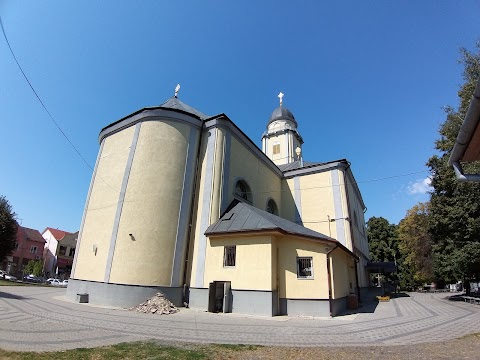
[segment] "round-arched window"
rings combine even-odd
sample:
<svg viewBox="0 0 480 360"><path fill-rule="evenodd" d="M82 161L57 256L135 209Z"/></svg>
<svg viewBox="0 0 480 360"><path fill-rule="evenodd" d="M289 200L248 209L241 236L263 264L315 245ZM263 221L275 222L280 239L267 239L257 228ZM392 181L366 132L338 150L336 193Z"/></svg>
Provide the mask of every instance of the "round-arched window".
<svg viewBox="0 0 480 360"><path fill-rule="evenodd" d="M267 203L266 210L268 212L272 214L278 215L278 208L274 200L273 199L269 199Z"/></svg>
<svg viewBox="0 0 480 360"><path fill-rule="evenodd" d="M236 184L235 189L235 195L240 198L247 201L247 202L252 203L252 194L250 188L246 182L242 180L238 180Z"/></svg>

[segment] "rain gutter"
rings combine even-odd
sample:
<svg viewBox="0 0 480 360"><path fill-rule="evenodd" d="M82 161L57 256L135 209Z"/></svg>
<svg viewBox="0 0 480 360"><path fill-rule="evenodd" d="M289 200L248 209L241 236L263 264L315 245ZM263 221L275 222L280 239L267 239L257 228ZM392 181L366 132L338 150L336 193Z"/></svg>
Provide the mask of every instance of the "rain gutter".
<svg viewBox="0 0 480 360"><path fill-rule="evenodd" d="M465 174L460 161L464 155L467 148L480 121L480 79L478 81L471 101L466 115L456 139L456 141L449 159L449 163L453 166L457 180L462 182L466 182L470 181L475 182L480 182L480 174Z"/></svg>

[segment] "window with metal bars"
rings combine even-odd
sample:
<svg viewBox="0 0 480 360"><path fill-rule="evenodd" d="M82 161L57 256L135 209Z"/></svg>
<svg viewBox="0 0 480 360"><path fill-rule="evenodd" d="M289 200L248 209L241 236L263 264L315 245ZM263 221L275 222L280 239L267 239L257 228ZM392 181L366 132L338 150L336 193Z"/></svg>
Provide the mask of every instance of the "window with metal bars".
<svg viewBox="0 0 480 360"><path fill-rule="evenodd" d="M309 279L313 278L313 261L312 257L297 257L297 278L302 279Z"/></svg>
<svg viewBox="0 0 480 360"><path fill-rule="evenodd" d="M236 246L225 246L224 249L224 267L234 267L236 262Z"/></svg>

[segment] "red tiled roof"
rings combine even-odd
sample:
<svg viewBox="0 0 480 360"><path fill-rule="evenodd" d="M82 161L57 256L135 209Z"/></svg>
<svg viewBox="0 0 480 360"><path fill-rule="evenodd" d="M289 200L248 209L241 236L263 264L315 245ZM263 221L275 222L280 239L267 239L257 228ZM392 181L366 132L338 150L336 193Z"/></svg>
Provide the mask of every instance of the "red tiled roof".
<svg viewBox="0 0 480 360"><path fill-rule="evenodd" d="M38 242L45 243L46 242L38 230L19 226L19 231L22 230L26 235L26 236L29 240Z"/></svg>
<svg viewBox="0 0 480 360"><path fill-rule="evenodd" d="M69 232L57 229L52 229L54 228L47 227L43 232L42 234L44 234L48 229L57 241L62 239L66 234L70 234Z"/></svg>

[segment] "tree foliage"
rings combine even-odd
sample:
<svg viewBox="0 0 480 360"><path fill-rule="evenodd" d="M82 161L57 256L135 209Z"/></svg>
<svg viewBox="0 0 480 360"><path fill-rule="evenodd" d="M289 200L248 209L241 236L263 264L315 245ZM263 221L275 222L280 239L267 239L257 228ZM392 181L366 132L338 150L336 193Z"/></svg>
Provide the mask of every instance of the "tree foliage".
<svg viewBox="0 0 480 360"><path fill-rule="evenodd" d="M432 242L428 227L430 214L429 207L429 203L421 203L416 205L408 211L404 219L401 220L398 226L398 233L399 249L402 255L404 272L402 275L404 282L403 287L415 287L433 280Z"/></svg>
<svg viewBox="0 0 480 360"><path fill-rule="evenodd" d="M480 183L462 182L457 181L453 170L448 161L462 123L464 119L478 79L480 75L480 41L476 46L476 53L461 48L462 57L460 61L464 66L463 78L464 82L459 91L459 104L457 109L450 107L446 108L446 121L440 126L439 133L440 137L434 145L439 154L431 157L427 164L430 169L433 189L430 202L430 213L428 224L429 232L431 236L434 262L434 271L436 276L448 282L454 282L459 279L478 279L480 257L475 257L480 239ZM464 164L464 169L467 173L480 172L480 167L478 163Z"/></svg>
<svg viewBox="0 0 480 360"><path fill-rule="evenodd" d="M390 224L384 217L371 217L367 222L367 230L371 261L376 262L391 262L397 264L397 273L391 274L386 274L386 279L397 282L400 279L400 285L403 286L402 278L398 276L402 269L402 261L398 246L397 227L395 224Z"/></svg>
<svg viewBox="0 0 480 360"><path fill-rule="evenodd" d="M24 272L27 274L32 274L36 276L38 276L42 275L42 271L43 265L42 261L38 260L37 261L33 260L31 260L25 265Z"/></svg>
<svg viewBox="0 0 480 360"><path fill-rule="evenodd" d="M17 229L18 225L16 221L16 215L13 211L12 207L4 196L0 196L0 262L1 262L14 251L15 247Z"/></svg>
<svg viewBox="0 0 480 360"><path fill-rule="evenodd" d="M396 224L390 224L384 217L371 217L367 222L368 240L370 251L370 257L373 262L393 262L399 257L397 236L396 233Z"/></svg>

